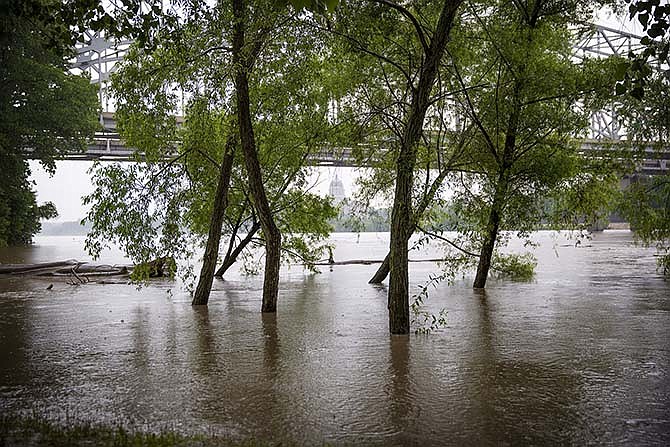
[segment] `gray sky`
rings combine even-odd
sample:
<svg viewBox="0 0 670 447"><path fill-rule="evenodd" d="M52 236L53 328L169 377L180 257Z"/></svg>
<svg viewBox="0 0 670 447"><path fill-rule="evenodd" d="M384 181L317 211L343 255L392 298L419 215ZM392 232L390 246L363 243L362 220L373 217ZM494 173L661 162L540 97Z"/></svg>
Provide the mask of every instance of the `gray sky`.
<svg viewBox="0 0 670 447"><path fill-rule="evenodd" d="M91 167L92 163L84 161L58 161L55 176L50 177L36 161L30 161L31 178L35 183L38 203L50 201L56 205L59 215L54 221L68 221L79 220L84 217L86 212L83 206L81 198L92 191L92 187L90 178L86 171Z"/></svg>
<svg viewBox="0 0 670 447"><path fill-rule="evenodd" d="M87 210L82 203L82 197L93 192L90 175L86 172L92 167L92 162L84 161L58 161L55 176L50 177L37 162L31 160L30 165L32 173L31 178L35 183L38 203L50 201L56 205L59 215L53 222L81 220L85 215ZM315 185L313 191L321 195L326 195L331 181L336 174L342 181L347 195L351 194L357 174L353 168L334 168L316 168L310 179L310 184Z"/></svg>

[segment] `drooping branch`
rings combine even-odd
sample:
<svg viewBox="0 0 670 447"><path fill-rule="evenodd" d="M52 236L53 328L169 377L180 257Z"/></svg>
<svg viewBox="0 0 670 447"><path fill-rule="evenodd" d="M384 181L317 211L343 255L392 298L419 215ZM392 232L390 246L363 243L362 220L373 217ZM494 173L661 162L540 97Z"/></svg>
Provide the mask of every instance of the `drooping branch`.
<svg viewBox="0 0 670 447"><path fill-rule="evenodd" d="M450 245L463 253L468 255L472 257L479 258L480 255L469 251L458 245L452 241L436 233L427 230L417 225L417 227L420 231L427 235L435 238L449 244Z"/></svg>

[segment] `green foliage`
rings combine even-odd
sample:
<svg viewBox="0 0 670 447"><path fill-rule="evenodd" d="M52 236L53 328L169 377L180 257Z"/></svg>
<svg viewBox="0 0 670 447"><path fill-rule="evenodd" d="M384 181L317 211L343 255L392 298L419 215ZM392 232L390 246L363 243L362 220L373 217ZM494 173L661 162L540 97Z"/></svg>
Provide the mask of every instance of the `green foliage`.
<svg viewBox="0 0 670 447"><path fill-rule="evenodd" d="M633 182L620 198L619 209L623 217L627 219L639 240L647 245L656 246L659 252L659 265L666 275L670 275L670 174L666 171L649 179L635 174L635 166L646 158L664 158L670 142L670 79L662 73L655 73L648 78L645 87L646 94L640 99L625 96L619 97L616 109L618 118L627 130L629 143L632 153L629 157L630 163L629 173Z"/></svg>
<svg viewBox="0 0 670 447"><path fill-rule="evenodd" d="M560 187L550 192L545 208L544 221L548 227L557 230L587 230L597 223L607 220L611 211L615 209L621 197L618 175L613 172L605 172L601 173L591 172L585 169L581 174L576 174L564 181Z"/></svg>
<svg viewBox="0 0 670 447"><path fill-rule="evenodd" d="M258 446L271 445L257 440L236 441L212 435L184 435L170 428L161 429L158 433L148 432L140 423L136 427L132 424L105 424L89 421L58 420L35 411L29 415L20 415L4 413L0 417L0 445L28 445L38 447L60 447L89 446L93 445L103 447L177 447L198 446L202 447L249 446Z"/></svg>
<svg viewBox="0 0 670 447"><path fill-rule="evenodd" d="M618 97L615 106L617 118L626 130L628 139L633 149L638 151L634 160L650 156L645 151L650 149L655 150L664 150L670 141L670 79L665 74L656 72L648 78L645 87L647 93L641 100L627 96Z"/></svg>
<svg viewBox="0 0 670 447"><path fill-rule="evenodd" d="M429 312L425 310L425 302L428 298L430 288L435 289L437 285L446 279L446 274L431 274L426 282L420 286L419 293L413 296L412 304L410 304L411 324L414 328L416 334L429 334L446 326L447 322L446 318L447 312L445 308L442 308L437 315Z"/></svg>
<svg viewBox="0 0 670 447"><path fill-rule="evenodd" d="M388 232L390 228L390 209L384 208L380 209L368 206L360 202L346 199L340 205L340 210L338 216L329 222L333 225L335 232Z"/></svg>
<svg viewBox="0 0 670 447"><path fill-rule="evenodd" d="M613 178L607 169L581 157L574 138L582 135L588 124L594 94L610 90L608 75L614 67L611 63L598 61L575 62L571 55L572 45L571 24L579 22L586 12L569 2L558 2L561 6L545 3L529 9L522 4L501 5L490 11L484 3L471 11L473 16L461 32L460 38L468 38L466 46L453 54L454 71L462 91L455 95L468 120L474 123L477 133L469 142L464 155L470 172L452 175L447 180L454 191L451 208L458 217L455 221L457 230L469 239L468 245L478 252L484 247L499 248L505 245L506 237L498 237L499 230L515 231L522 238L548 221L554 225L572 226L598 215L611 201ZM526 259L502 260L504 267L511 267L522 276L529 276Z"/></svg>
<svg viewBox="0 0 670 447"><path fill-rule="evenodd" d="M653 72L652 65L663 65L669 62L668 56L670 49L670 4L663 4L659 1L626 0L629 5L628 11L630 19L636 18L645 33L640 42L643 46L642 51L629 53L629 59L621 64L621 69L617 73L616 95L623 95L627 93L634 99L641 100L647 95L653 97L653 92L648 92L648 84Z"/></svg>
<svg viewBox="0 0 670 447"><path fill-rule="evenodd" d="M659 252L658 264L665 275L670 275L670 176L666 175L654 177L647 181L642 181L632 184L625 192L620 207L621 214L628 219L637 237L645 244L656 246Z"/></svg>
<svg viewBox="0 0 670 447"><path fill-rule="evenodd" d="M534 270L537 264L537 260L531 253L517 254L514 253L508 254L497 253L494 257L492 263L492 268L498 277L512 280L513 281L530 281L534 275Z"/></svg>
<svg viewBox="0 0 670 447"><path fill-rule="evenodd" d="M55 160L59 153L85 150L86 139L97 129L97 98L95 89L86 78L67 73L67 61L73 49L62 42L57 45L54 40L63 24L47 16L55 4L48 0L26 2L10 1L0 10L0 118L0 165L3 171L0 181L0 245L27 244L40 229L39 219L56 217L54 204L37 205L34 192L28 179L30 171L25 160L27 154L38 160L50 174L55 171Z"/></svg>
<svg viewBox="0 0 670 447"><path fill-rule="evenodd" d="M95 254L106 239L114 239L135 262L145 262L153 257L169 255L181 260L188 251L188 241L195 239L202 242L208 231L221 160L227 143L237 144L234 89L229 48L230 31L230 10L192 5L191 13L168 39L157 38L150 52L137 47L131 51L113 79L114 93L118 100L116 116L119 129L127 144L145 151L146 157L133 167L97 168L94 181L97 189L86 201L94 206L89 217L94 229L89 239L89 248ZM329 89L323 84L324 58L318 51L320 34L292 17L289 12L268 7L261 14L265 20L248 24L259 33L272 32L272 37L262 46L250 75L251 108L253 112L255 138L265 187L275 219L283 235L284 259L288 262L300 261L311 268L321 255L324 242L331 230L328 220L337 215L330 201L309 192L306 158L326 141L333 126L328 116ZM229 238L229 253L238 245L242 232L257 231L258 220L252 208L241 151L237 150L235 156L223 231ZM254 234L251 243L241 254L248 272L257 273L255 254L250 249L263 243L263 233ZM173 116L179 109L180 95L185 103L183 123L177 123Z"/></svg>
<svg viewBox="0 0 670 447"><path fill-rule="evenodd" d="M84 221L92 223L92 228L87 237L85 245L87 251L95 258L113 243L118 245L135 264L146 263L158 257L168 256L180 260L188 260L192 254L192 237L183 231L186 224L184 219L187 201L187 192L183 190L184 171L182 165L163 163L135 163L133 164L96 164L92 167L94 191L83 199L84 205L91 205L90 211ZM144 271L140 268L134 276L145 280L149 275L140 275ZM192 273L188 269L183 272L184 277L189 277Z"/></svg>
<svg viewBox="0 0 670 447"><path fill-rule="evenodd" d="M277 0L277 4L284 6L291 4L295 9L299 11L304 10L308 10L314 12L324 14L322 13L331 12L338 6L339 0Z"/></svg>
<svg viewBox="0 0 670 447"><path fill-rule="evenodd" d="M329 197L324 198L295 189L282 197L279 207L284 209L276 214L277 223L284 236L282 244L286 262L298 262L303 264L311 271L316 272L314 264L323 258L323 254L327 249L326 240L332 230L329 221L337 216L337 210L333 205Z"/></svg>

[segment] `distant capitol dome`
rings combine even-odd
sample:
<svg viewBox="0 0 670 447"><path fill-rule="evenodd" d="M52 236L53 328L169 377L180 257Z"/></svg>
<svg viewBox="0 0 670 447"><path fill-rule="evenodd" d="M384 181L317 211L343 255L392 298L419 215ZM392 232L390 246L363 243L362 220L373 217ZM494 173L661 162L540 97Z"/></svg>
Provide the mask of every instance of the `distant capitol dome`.
<svg viewBox="0 0 670 447"><path fill-rule="evenodd" d="M344 186L342 182L336 174L332 180L329 187L329 195L333 197L337 201L343 201L346 197Z"/></svg>

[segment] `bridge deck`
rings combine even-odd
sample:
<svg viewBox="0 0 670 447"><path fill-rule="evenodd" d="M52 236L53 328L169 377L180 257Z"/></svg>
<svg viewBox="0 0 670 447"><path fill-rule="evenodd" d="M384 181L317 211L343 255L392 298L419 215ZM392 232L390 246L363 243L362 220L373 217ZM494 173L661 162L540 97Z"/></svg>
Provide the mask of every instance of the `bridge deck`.
<svg viewBox="0 0 670 447"><path fill-rule="evenodd" d="M127 147L119 135L111 130L115 130L115 126L110 126L110 131L98 133L88 147L86 152L64 154L59 158L67 160L132 161L137 160L137 156L142 157L142 153L131 147ZM307 160L308 164L314 166L331 166L360 167L361 163L356 160L350 148L324 148L310 155ZM637 172L650 175L667 174L670 167L670 148L659 151L650 146L644 149L644 155L638 165ZM624 142L607 143L600 140L581 140L581 152L586 156L617 157L621 150L625 149ZM177 155L176 151L173 155L168 154L167 159Z"/></svg>

